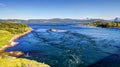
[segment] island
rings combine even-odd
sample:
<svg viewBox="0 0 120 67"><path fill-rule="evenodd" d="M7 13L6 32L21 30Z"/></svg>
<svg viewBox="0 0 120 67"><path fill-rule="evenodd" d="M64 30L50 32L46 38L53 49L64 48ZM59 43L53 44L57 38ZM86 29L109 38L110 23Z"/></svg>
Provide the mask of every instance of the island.
<svg viewBox="0 0 120 67"><path fill-rule="evenodd" d="M116 22L110 21L112 22L100 21L94 21L96 22L92 22L84 25L91 26L93 26L105 28L120 28L120 22Z"/></svg>
<svg viewBox="0 0 120 67"><path fill-rule="evenodd" d="M23 58L16 58L19 56L23 54L23 52L17 51L6 52L5 50L10 47L12 47L18 44L18 42L15 42L15 40L31 32L32 31L32 27L31 29L28 25L24 24L9 22L0 22L0 67L50 67L49 65L42 63L40 63L36 61Z"/></svg>

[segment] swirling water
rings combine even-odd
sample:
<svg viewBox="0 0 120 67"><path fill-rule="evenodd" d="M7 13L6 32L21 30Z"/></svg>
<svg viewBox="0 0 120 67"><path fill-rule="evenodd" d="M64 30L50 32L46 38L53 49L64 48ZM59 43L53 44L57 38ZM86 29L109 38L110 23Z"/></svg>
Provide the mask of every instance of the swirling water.
<svg viewBox="0 0 120 67"><path fill-rule="evenodd" d="M35 60L39 62L43 62L50 65L52 67L120 67L120 31L119 29L105 28L90 27L84 26L67 25L47 24L30 24L30 26L34 29L32 32L25 36L17 40L20 43L14 47L10 48L9 48L5 51L21 51L25 53L22 57L21 55L21 57L30 59ZM51 28L54 28L63 30L67 30L70 32L55 32L47 31Z"/></svg>

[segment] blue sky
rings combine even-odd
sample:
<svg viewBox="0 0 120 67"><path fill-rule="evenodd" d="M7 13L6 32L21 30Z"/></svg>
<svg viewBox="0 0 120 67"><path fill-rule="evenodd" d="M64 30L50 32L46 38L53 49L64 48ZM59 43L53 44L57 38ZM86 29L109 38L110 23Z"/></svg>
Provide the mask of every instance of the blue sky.
<svg viewBox="0 0 120 67"><path fill-rule="evenodd" d="M120 0L0 0L0 18L3 19L40 19L57 18L68 18L79 19L88 18L86 17L91 18L96 18L109 19L113 19L115 17L120 17Z"/></svg>

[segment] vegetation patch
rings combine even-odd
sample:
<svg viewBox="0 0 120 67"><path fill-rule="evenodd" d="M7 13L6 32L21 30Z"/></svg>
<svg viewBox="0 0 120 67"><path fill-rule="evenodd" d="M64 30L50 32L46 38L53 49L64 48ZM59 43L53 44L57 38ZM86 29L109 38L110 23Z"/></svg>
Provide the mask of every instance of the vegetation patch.
<svg viewBox="0 0 120 67"><path fill-rule="evenodd" d="M25 24L14 23L6 22L0 22L0 48L6 45L8 45L12 37L16 36L14 35L19 35L23 34L23 33L28 31L32 29L31 28ZM8 52L9 53L5 52L1 52L0 57L0 67L49 67L51 66L41 63L37 62L33 60L30 60L22 58L18 58L11 56L10 55L14 54L14 52L12 53L11 54ZM19 53L17 52L15 52L15 53Z"/></svg>
<svg viewBox="0 0 120 67"><path fill-rule="evenodd" d="M93 22L86 25L99 27L110 28L120 28L120 22L109 22L99 21L95 21L97 22Z"/></svg>
<svg viewBox="0 0 120 67"><path fill-rule="evenodd" d="M14 35L9 32L5 30L0 30L0 48L5 45L9 43L9 41L13 36Z"/></svg>
<svg viewBox="0 0 120 67"><path fill-rule="evenodd" d="M8 22L0 22L0 30L3 30L8 31L12 34L20 34L25 32L31 29L30 27L25 24L14 23Z"/></svg>
<svg viewBox="0 0 120 67"><path fill-rule="evenodd" d="M8 56L2 55L4 56L0 56L0 67L48 67L50 66L43 63L39 63L33 60L30 60L22 58L17 58L9 56Z"/></svg>

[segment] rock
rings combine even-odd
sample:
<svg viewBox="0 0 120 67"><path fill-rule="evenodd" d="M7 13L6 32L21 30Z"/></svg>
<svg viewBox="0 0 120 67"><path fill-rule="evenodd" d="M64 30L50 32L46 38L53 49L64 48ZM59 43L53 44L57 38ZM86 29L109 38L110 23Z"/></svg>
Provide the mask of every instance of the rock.
<svg viewBox="0 0 120 67"><path fill-rule="evenodd" d="M12 56L13 55L18 57L24 54L22 53L24 52L15 51L14 52L10 52Z"/></svg>
<svg viewBox="0 0 120 67"><path fill-rule="evenodd" d="M3 54L8 56L17 57L18 57L24 54L23 52L17 51L12 51L10 52L4 52Z"/></svg>

